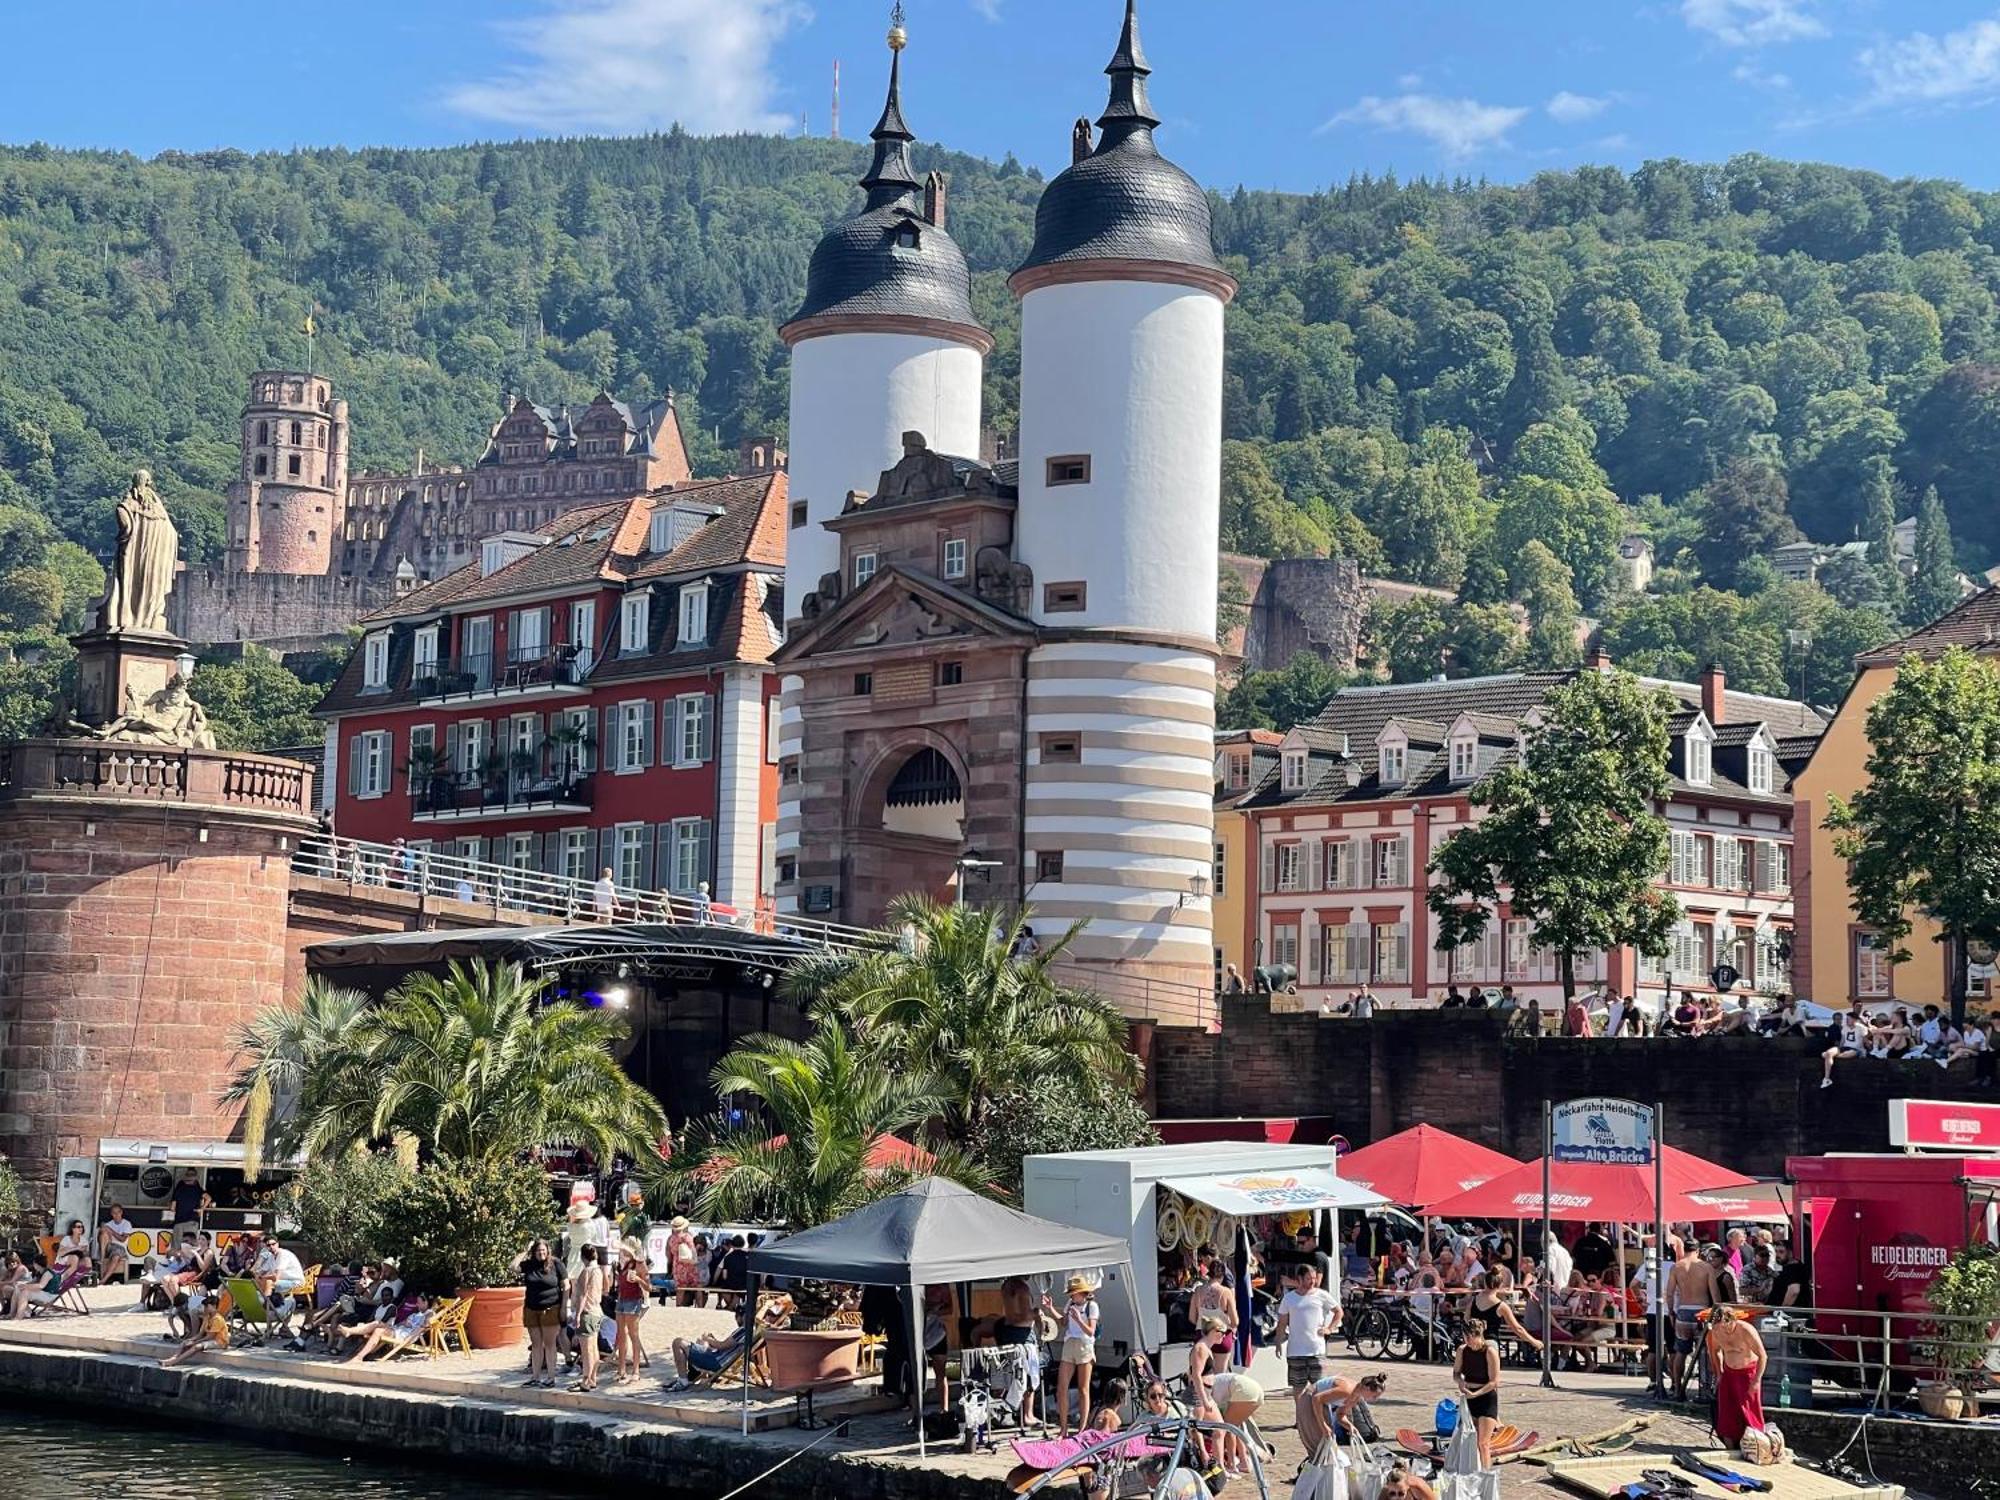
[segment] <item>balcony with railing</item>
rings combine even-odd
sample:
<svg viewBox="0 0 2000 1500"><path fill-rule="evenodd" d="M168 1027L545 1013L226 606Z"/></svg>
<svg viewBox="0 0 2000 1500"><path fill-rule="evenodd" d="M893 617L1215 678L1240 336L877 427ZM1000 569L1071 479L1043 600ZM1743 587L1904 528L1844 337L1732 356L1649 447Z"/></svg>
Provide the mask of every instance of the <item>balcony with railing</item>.
<svg viewBox="0 0 2000 1500"><path fill-rule="evenodd" d="M416 662L412 669L409 696L425 706L477 698L520 698L533 696L583 694L593 659L588 649L565 643L514 647L504 652L467 653L447 659Z"/></svg>
<svg viewBox="0 0 2000 1500"><path fill-rule="evenodd" d="M526 813L587 813L593 805L593 778L590 772L533 769L495 772L437 772L410 776L409 792L413 822L444 822L474 820Z"/></svg>

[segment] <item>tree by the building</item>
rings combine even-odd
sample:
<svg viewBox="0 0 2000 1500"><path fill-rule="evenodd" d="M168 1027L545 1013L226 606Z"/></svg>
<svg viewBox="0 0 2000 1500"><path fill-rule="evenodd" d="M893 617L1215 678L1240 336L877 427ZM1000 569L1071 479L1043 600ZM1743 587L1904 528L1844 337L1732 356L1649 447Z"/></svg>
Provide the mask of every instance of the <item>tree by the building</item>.
<svg viewBox="0 0 2000 1500"><path fill-rule="evenodd" d="M1701 491L1697 505L1701 526L1692 547L1705 579L1717 588L1744 589L1746 564L1764 557L1773 547L1796 540L1800 534L1788 515L1788 495L1783 473L1773 464L1744 460L1733 463Z"/></svg>
<svg viewBox="0 0 2000 1500"><path fill-rule="evenodd" d="M1908 618L1911 624L1922 625L1939 618L1957 605L1962 596L1949 521L1935 487L1926 488L1917 512L1914 545L1915 572L1908 590Z"/></svg>
<svg viewBox="0 0 2000 1500"><path fill-rule="evenodd" d="M1577 634L1578 605L1570 568L1540 541L1529 541L1522 550L1511 575L1516 597L1527 613L1529 624L1523 651L1523 664L1535 670L1556 670L1576 665L1579 653Z"/></svg>
<svg viewBox="0 0 2000 1500"><path fill-rule="evenodd" d="M1849 799L1834 798L1826 826L1836 831L1835 847L1848 864L1848 885L1855 914L1887 945L1891 963L1907 961L1914 913L1935 924L1944 953L1951 1010L1956 1024L1965 1019L1967 943L2000 943L2000 664L1955 648L1932 662L1913 657L1902 663L1894 683L1867 712L1868 782Z"/></svg>
<svg viewBox="0 0 2000 1500"><path fill-rule="evenodd" d="M1668 827L1653 806L1667 795L1670 697L1623 672L1584 672L1554 690L1521 758L1474 789L1470 800L1484 811L1479 821L1451 837L1432 859L1429 905L1437 920L1439 947L1452 948L1478 940L1504 899L1515 915L1533 921L1535 943L1556 953L1565 1000L1575 993L1575 961L1582 955L1629 945L1648 955L1663 954L1681 911L1655 884L1668 856Z"/></svg>
<svg viewBox="0 0 2000 1500"><path fill-rule="evenodd" d="M1222 695L1217 706L1217 728L1227 730L1258 728L1284 731L1314 718L1338 689L1347 684L1351 675L1312 652L1299 652L1283 669L1247 673Z"/></svg>

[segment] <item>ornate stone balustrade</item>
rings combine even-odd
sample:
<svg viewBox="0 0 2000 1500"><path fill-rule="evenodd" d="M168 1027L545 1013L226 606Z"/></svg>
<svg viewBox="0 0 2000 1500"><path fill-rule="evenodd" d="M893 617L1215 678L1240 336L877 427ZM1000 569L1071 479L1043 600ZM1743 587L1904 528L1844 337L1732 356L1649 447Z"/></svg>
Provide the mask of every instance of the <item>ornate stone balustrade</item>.
<svg viewBox="0 0 2000 1500"><path fill-rule="evenodd" d="M311 770L291 760L237 752L177 749L73 739L36 739L0 746L0 801L82 798L176 805L188 808L310 818L312 811Z"/></svg>

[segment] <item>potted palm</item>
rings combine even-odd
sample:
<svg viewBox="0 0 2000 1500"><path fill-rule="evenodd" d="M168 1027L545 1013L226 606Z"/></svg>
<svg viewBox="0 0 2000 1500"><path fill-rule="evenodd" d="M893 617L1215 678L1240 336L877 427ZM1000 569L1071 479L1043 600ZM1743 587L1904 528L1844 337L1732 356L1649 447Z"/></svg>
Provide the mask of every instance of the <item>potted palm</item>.
<svg viewBox="0 0 2000 1500"><path fill-rule="evenodd" d="M595 742L586 720L578 718L556 720L545 737L545 746L550 752L552 765L562 790L567 794L582 777L588 754Z"/></svg>
<svg viewBox="0 0 2000 1500"><path fill-rule="evenodd" d="M1978 1243L1962 1248L1935 1276L1924 1294L1933 1318L1912 1351L1934 1370L1934 1379L1917 1385L1918 1402L1926 1415L1954 1420L1978 1409L1974 1383L1991 1346L1987 1330L2000 1319L2000 1247Z"/></svg>

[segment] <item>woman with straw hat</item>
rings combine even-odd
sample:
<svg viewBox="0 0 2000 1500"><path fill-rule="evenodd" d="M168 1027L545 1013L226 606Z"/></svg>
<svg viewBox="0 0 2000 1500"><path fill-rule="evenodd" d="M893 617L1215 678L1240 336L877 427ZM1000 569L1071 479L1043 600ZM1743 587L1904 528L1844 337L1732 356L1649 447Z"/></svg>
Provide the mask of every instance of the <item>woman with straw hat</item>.
<svg viewBox="0 0 2000 1500"><path fill-rule="evenodd" d="M1067 1437L1070 1433L1068 1392L1073 1379L1077 1386L1080 1406L1078 1431L1089 1428L1091 1412L1091 1380L1095 1359L1095 1338L1101 1311L1092 1296L1093 1284L1086 1276L1072 1275L1067 1282L1067 1302L1058 1315L1062 1322L1062 1339L1055 1398L1059 1437ZM1045 1293L1042 1305L1052 1313L1058 1311Z"/></svg>
<svg viewBox="0 0 2000 1500"><path fill-rule="evenodd" d="M703 1267L689 1221L685 1216L676 1215L669 1222L670 1233L665 1245L665 1253L673 1283L678 1306L693 1306L703 1284Z"/></svg>

